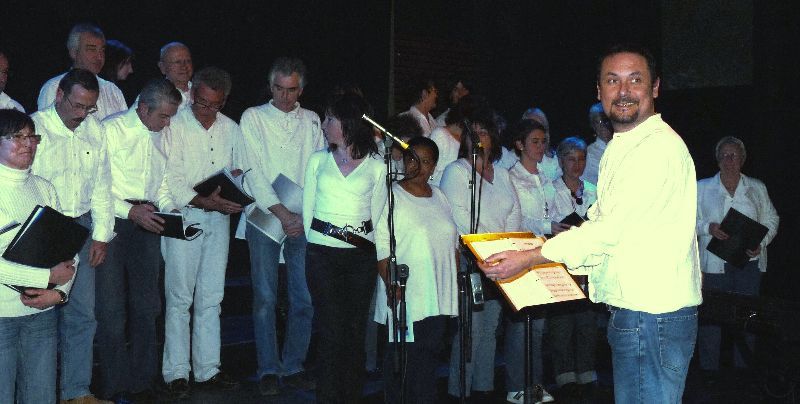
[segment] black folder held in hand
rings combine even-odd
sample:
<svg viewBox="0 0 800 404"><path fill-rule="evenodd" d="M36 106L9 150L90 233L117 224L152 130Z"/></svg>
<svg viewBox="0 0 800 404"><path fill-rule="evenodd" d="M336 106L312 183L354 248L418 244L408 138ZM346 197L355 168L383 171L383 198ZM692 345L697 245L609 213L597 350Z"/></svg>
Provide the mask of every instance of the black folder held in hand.
<svg viewBox="0 0 800 404"><path fill-rule="evenodd" d="M197 223L186 225L182 213L156 212L155 214L163 219L164 219L163 230L160 236L192 241L204 231L199 228Z"/></svg>
<svg viewBox="0 0 800 404"><path fill-rule="evenodd" d="M750 257L746 255L746 250L755 250L766 235L768 231L767 227L748 217L731 207L720 224L720 229L730 236L727 240L722 240L712 237L706 249L716 255L730 264L741 268L749 261Z"/></svg>
<svg viewBox="0 0 800 404"><path fill-rule="evenodd" d="M254 202L254 199L244 191L242 184L243 174L235 178L226 167L213 175L194 186L193 190L203 197L208 197L217 187L221 187L220 196L223 198L236 203L243 207Z"/></svg>

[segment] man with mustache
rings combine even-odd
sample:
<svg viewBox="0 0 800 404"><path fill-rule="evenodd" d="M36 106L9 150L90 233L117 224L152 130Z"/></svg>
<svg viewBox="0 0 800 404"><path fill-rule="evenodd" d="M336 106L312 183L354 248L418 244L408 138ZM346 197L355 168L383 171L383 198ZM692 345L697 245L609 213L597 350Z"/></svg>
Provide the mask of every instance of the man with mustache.
<svg viewBox="0 0 800 404"><path fill-rule="evenodd" d="M114 236L114 217L111 193L111 180L103 129L95 116L99 92L98 80L93 72L78 68L71 70L60 80L53 104L31 116L42 139L31 169L33 173L50 181L54 186L60 201L61 213L75 218L77 222L92 230L90 238L79 253L80 260L68 304L59 307L60 396L63 402L98 403L89 390L92 375L93 341L97 324L95 317L95 268L105 261L107 245Z"/></svg>
<svg viewBox="0 0 800 404"><path fill-rule="evenodd" d="M507 251L490 256L480 267L489 277L504 279L536 264L562 261L574 273L589 273L591 301L605 303L611 313L608 325L608 341L611 346L616 403L681 403L688 366L694 349L697 332L697 307L701 302L700 286L701 282L695 225L697 193L694 164L682 139L654 111L654 100L658 95L659 83L653 56L646 49L629 45L615 45L599 59L597 83L598 97L614 128L614 141L609 144L600 163L597 201L588 213L590 220L549 240L540 248L527 251Z"/></svg>
<svg viewBox="0 0 800 404"><path fill-rule="evenodd" d="M99 84L99 96L96 102L96 110L95 118L99 120L120 111L126 110L127 106L124 96L115 84L96 76L102 69L105 62L105 36L100 28L91 24L77 24L70 31L66 44L70 58L73 62L73 67L87 70L94 74ZM38 110L42 111L52 104L56 96L57 88L65 74L61 74L47 81L41 88L37 102Z"/></svg>

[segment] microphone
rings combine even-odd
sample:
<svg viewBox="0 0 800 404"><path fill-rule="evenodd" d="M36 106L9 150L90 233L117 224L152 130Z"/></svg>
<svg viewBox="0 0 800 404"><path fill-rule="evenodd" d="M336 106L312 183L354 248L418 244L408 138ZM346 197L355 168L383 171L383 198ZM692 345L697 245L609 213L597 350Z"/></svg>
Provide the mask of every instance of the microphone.
<svg viewBox="0 0 800 404"><path fill-rule="evenodd" d="M409 148L408 144L389 132L366 114L362 114L362 119L363 119L371 124L394 141L404 150Z"/></svg>
<svg viewBox="0 0 800 404"><path fill-rule="evenodd" d="M474 150L482 150L483 146L480 141L480 137L472 130L471 122L465 118L462 122L467 133L472 143Z"/></svg>

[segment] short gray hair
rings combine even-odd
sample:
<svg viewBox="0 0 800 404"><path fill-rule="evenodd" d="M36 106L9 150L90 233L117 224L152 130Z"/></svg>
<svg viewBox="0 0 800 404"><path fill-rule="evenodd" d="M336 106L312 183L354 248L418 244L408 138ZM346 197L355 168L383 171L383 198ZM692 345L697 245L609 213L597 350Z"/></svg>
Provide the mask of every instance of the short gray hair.
<svg viewBox="0 0 800 404"><path fill-rule="evenodd" d="M176 105L180 105L182 98L180 93L174 85L174 84L164 78L159 78L148 81L143 88L139 96L139 103L145 105L150 109L157 109L164 103L168 103Z"/></svg>
<svg viewBox="0 0 800 404"><path fill-rule="evenodd" d="M192 81L194 89L197 89L202 84L211 89L217 91L221 90L226 98L230 94L232 83L230 75L227 71L217 67L212 66L204 68L195 74Z"/></svg>
<svg viewBox="0 0 800 404"><path fill-rule="evenodd" d="M306 66L299 58L287 57L280 57L275 60L269 72L269 82L270 86L273 86L275 81L276 75L279 73L284 76L291 76L292 73L297 73L299 77L300 87L304 89L306 82Z"/></svg>
<svg viewBox="0 0 800 404"><path fill-rule="evenodd" d="M190 52L189 47L184 44L180 42L174 41L164 45L164 46L160 48L159 59L161 61L163 61L165 57L167 52L173 48L184 48L188 51Z"/></svg>
<svg viewBox="0 0 800 404"><path fill-rule="evenodd" d="M560 159L565 157L574 151L581 151L586 153L587 146L584 140L577 137L568 137L560 142L557 148L556 154L558 157Z"/></svg>
<svg viewBox="0 0 800 404"><path fill-rule="evenodd" d="M527 119L534 120L540 123L545 128L545 132L549 134L549 122L546 115L542 109L536 107L532 107L525 111L522 116L522 119Z"/></svg>
<svg viewBox="0 0 800 404"><path fill-rule="evenodd" d="M715 147L715 157L718 162L721 160L720 157L721 148L725 145L730 144L737 146L740 149L742 157L741 161L744 162L746 159L747 154L745 146L743 142L739 138L732 136L726 136L718 141Z"/></svg>
<svg viewBox="0 0 800 404"><path fill-rule="evenodd" d="M93 24L87 23L78 23L70 30L66 44L68 50L77 50L79 47L79 43L81 34L87 33L94 37L101 38L105 43L105 36L102 30L97 26Z"/></svg>

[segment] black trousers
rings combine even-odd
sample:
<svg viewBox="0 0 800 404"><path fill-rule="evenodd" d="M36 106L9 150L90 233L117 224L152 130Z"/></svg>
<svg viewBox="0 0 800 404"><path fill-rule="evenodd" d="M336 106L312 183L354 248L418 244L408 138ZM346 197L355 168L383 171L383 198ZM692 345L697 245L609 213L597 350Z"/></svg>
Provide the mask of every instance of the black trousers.
<svg viewBox="0 0 800 404"><path fill-rule="evenodd" d="M309 243L306 252L306 276L312 298L318 334L316 345L319 368L319 375L316 393L318 403L360 403L364 381L365 349L364 345L367 316L377 277L376 254L374 248L370 251L356 248L336 248Z"/></svg>
<svg viewBox="0 0 800 404"><path fill-rule="evenodd" d="M406 371L404 375L394 373L395 342L388 344L384 361L383 372L384 380L385 402L393 404L400 402L400 395L401 377L405 376L406 385L405 392L405 403L436 404L437 393L435 371L444 344L447 316L431 316L413 323L414 342L406 343Z"/></svg>

